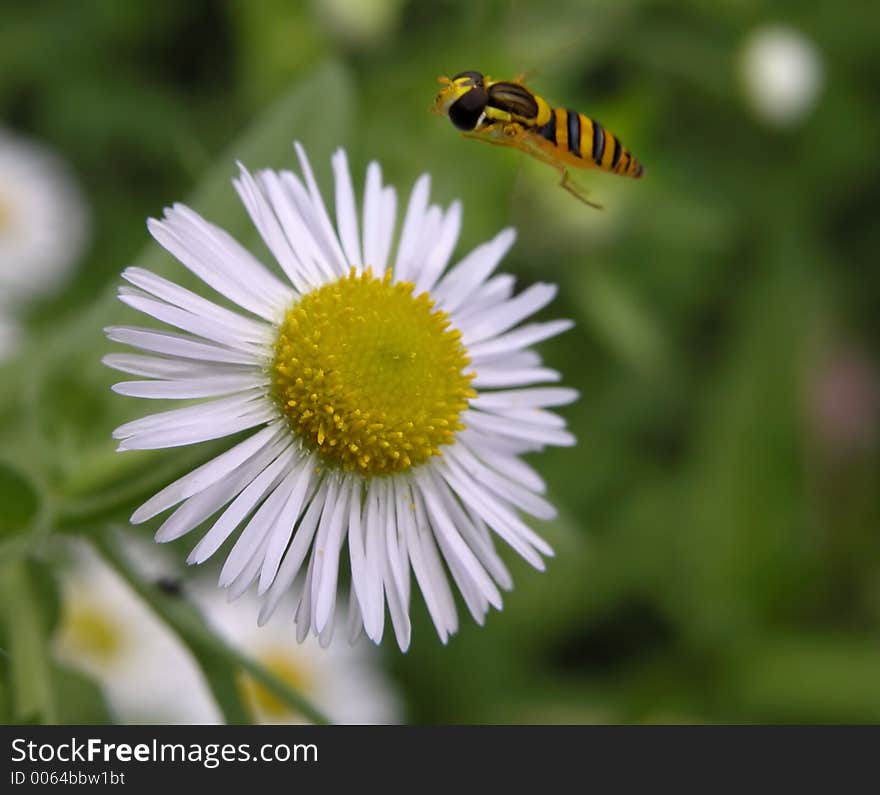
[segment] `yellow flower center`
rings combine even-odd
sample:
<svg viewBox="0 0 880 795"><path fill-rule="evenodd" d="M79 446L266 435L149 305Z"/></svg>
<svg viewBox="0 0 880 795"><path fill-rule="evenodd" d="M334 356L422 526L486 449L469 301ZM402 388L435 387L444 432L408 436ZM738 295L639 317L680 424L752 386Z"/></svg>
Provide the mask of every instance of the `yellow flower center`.
<svg viewBox="0 0 880 795"><path fill-rule="evenodd" d="M311 675L284 649L272 649L258 655L259 660L265 668L290 687L302 693L307 693L313 684ZM246 674L242 674L240 684L246 700L254 712L263 720L277 720L293 714L288 704L278 697L264 685Z"/></svg>
<svg viewBox="0 0 880 795"><path fill-rule="evenodd" d="M329 464L370 477L401 471L424 462L441 451L463 427L459 417L475 393L469 386L474 373L464 373L469 361L457 330L451 327L447 313L437 310L426 292L416 296L412 283L392 283L390 273L379 279L369 270L358 275L353 268L349 275L306 294L287 313L279 330L273 365L274 395L294 431Z"/></svg>
<svg viewBox="0 0 880 795"><path fill-rule="evenodd" d="M118 626L110 615L95 605L81 603L77 603L69 607L62 628L61 645L73 658L86 659L101 667L112 664L124 647L125 639Z"/></svg>

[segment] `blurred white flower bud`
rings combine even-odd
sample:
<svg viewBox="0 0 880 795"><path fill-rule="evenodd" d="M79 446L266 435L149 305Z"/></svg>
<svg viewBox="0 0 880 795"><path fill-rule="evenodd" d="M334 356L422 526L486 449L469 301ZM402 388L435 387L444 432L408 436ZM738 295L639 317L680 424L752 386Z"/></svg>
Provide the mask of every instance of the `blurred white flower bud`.
<svg viewBox="0 0 880 795"><path fill-rule="evenodd" d="M317 11L324 22L337 36L351 44L358 46L368 46L377 44L393 29L396 24L401 6L401 0L322 0L317 6Z"/></svg>
<svg viewBox="0 0 880 795"><path fill-rule="evenodd" d="M809 38L792 28L774 25L761 27L751 33L742 51L740 68L746 96L756 115L764 121L779 126L791 125L805 117L815 105L825 75L821 55Z"/></svg>
<svg viewBox="0 0 880 795"><path fill-rule="evenodd" d="M0 360L14 352L20 333L14 315L25 301L56 289L68 275L82 253L89 229L89 215L83 196L64 163L58 157L41 146L0 129Z"/></svg>

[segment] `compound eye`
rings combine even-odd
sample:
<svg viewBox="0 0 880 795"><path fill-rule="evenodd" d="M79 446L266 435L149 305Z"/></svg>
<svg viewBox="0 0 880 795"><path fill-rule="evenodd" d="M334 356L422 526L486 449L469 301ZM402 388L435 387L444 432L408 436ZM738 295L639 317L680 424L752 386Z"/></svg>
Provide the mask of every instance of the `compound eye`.
<svg viewBox="0 0 880 795"><path fill-rule="evenodd" d="M466 78L470 80L473 85L481 85L483 81L484 77L482 74L476 71L465 71L455 75L451 80L455 81Z"/></svg>
<svg viewBox="0 0 880 795"><path fill-rule="evenodd" d="M456 128L466 131L474 129L488 102L488 93L483 87L474 87L451 105L448 112L451 121Z"/></svg>

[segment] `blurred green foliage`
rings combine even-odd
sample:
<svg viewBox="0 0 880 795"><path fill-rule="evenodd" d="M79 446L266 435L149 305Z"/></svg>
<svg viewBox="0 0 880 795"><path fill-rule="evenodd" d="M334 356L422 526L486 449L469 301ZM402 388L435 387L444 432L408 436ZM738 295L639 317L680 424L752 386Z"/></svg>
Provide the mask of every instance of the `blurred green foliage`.
<svg viewBox="0 0 880 795"><path fill-rule="evenodd" d="M505 266L525 284L542 278L560 283L560 296L547 315L574 317L577 327L541 350L583 397L566 412L580 445L535 457L562 515L545 529L558 553L542 576L511 559L516 588L482 629L463 619L461 633L442 649L417 598L413 647L404 657L388 642L385 658L401 687L411 720L421 722L880 722L880 510L877 401L864 398L844 417L855 422L856 443L843 439L817 405L838 355L856 355L875 374L880 343L880 224L880 60L875 3L789 0L558 0L552 3L392 0L147 3L100 0L79 4L0 2L0 111L4 125L48 143L70 160L92 205L95 234L85 260L66 290L31 307L28 348L0 371L0 582L5 655L0 655L0 711L8 721L108 719L90 682L50 665L46 650L54 619L51 559L57 534L101 532L167 479L206 458L216 446L167 453L115 455L109 431L145 408L110 394L102 326L131 316L112 299L119 271L132 260L182 280L185 272L148 240L143 219L183 198L251 245L257 244L229 183L237 157L252 167L292 165L291 139L302 139L327 188L331 150L346 145L356 174L374 157L403 196L420 172L432 172L434 197L466 202L461 251L513 223L520 237ZM448 123L428 113L437 75L466 69L507 77L527 70L532 86L557 104L581 109L618 134L649 169L641 183L595 173L579 178L607 208L599 214L557 189L554 172L519 155L461 140ZM792 25L811 39L824 60L826 79L816 109L788 129L768 126L751 113L737 75L747 34L766 22Z"/></svg>

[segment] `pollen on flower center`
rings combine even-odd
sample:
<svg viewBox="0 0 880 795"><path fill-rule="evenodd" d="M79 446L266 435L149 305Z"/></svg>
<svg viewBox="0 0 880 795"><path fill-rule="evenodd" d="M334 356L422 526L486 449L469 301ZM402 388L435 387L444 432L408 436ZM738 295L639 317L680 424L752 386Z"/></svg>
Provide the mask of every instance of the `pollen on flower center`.
<svg viewBox="0 0 880 795"><path fill-rule="evenodd" d="M358 275L353 268L349 275L306 294L287 313L279 329L273 365L273 393L293 430L328 462L368 476L394 473L425 462L451 442L462 426L459 416L475 393L469 386L474 374L463 372L470 363L457 330L451 327L447 313L436 309L427 293L415 296L413 283L392 283L390 273L379 279L369 270Z"/></svg>

